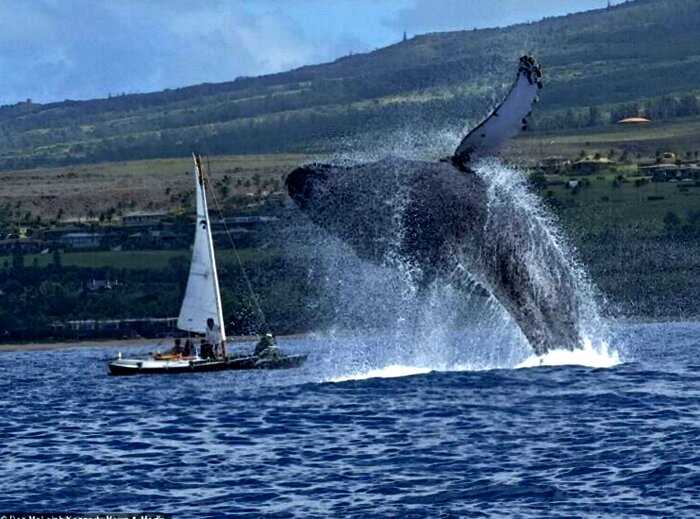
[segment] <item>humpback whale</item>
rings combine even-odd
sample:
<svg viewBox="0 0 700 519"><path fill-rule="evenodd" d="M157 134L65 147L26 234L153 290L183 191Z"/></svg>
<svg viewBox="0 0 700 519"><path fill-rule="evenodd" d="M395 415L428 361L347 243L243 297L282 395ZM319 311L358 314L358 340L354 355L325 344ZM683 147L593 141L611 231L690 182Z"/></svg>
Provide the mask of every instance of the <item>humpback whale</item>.
<svg viewBox="0 0 700 519"><path fill-rule="evenodd" d="M288 194L297 206L317 225L349 245L360 258L379 264L392 266L398 257L407 266L418 286L426 287L438 279L452 283L460 278L455 274L466 269L470 283L477 282L499 301L512 317L538 356L556 348L573 349L582 346L582 334L579 324L582 304L577 295L577 278L570 262L546 227L515 204L500 210L498 219L494 217L489 184L472 167L476 160L493 155L505 141L523 131L542 84L542 70L531 56L520 57L516 80L505 98L487 118L466 135L451 157L434 162L388 157L376 162L353 165L312 163L296 168L285 178Z"/></svg>

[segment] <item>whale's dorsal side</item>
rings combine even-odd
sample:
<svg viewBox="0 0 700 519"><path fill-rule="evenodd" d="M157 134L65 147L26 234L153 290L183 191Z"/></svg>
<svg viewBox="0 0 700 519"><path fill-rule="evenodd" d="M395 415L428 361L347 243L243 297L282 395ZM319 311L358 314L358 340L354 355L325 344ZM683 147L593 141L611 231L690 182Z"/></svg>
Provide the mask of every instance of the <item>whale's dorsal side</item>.
<svg viewBox="0 0 700 519"><path fill-rule="evenodd" d="M541 68L534 58L524 55L520 60L517 76L514 83L506 97L488 117L468 133L457 148L451 161L458 166L464 166L477 156L483 156L497 151L507 139L514 137L527 128L527 119L538 96L538 91L542 86L542 75Z"/></svg>

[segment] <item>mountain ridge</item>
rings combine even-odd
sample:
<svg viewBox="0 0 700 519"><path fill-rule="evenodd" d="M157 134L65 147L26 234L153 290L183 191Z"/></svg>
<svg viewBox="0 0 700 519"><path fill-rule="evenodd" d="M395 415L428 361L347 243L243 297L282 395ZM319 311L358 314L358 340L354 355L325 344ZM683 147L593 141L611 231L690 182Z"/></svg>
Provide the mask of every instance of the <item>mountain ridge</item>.
<svg viewBox="0 0 700 519"><path fill-rule="evenodd" d="M222 83L206 83L162 91L93 100L0 106L0 169L90 162L180 156L195 147L217 153L323 152L337 139L373 131L390 130L411 121L424 127L473 123L487 112L512 80L519 55L533 52L545 66L546 79L542 102L534 114L533 127L547 130L604 124L625 113L652 111L657 119L696 114L700 84L700 41L691 29L700 25L700 3L695 0L637 0L610 7L501 28L428 33L367 53L341 57L332 62L304 66L290 71L257 77L244 77Z"/></svg>

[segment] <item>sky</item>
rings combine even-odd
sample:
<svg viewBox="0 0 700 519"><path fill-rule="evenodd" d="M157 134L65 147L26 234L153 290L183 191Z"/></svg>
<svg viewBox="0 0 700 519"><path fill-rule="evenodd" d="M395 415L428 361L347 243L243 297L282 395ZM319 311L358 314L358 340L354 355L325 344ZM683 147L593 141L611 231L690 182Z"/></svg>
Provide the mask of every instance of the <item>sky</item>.
<svg viewBox="0 0 700 519"><path fill-rule="evenodd" d="M229 81L241 76L254 76L282 71L308 64L326 62L351 53L367 52L399 41L405 30L410 36L431 32L502 26L606 6L608 0L0 0L0 106L30 99L36 102L99 98L122 93L148 92L207 82Z"/></svg>

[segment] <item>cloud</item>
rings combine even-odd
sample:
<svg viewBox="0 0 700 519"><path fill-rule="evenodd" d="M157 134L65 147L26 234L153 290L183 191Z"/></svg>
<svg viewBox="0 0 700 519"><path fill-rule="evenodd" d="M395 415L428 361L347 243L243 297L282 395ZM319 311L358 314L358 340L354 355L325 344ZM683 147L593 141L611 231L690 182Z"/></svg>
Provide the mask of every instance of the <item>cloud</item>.
<svg viewBox="0 0 700 519"><path fill-rule="evenodd" d="M4 22L0 35L0 105L31 98L40 102L68 99L87 99L125 92L146 92L207 82L230 81L241 75L252 76L283 71L304 65L328 61L352 52L362 52L398 41L403 30L415 33L509 24L554 14L602 6L606 0L489 0L333 0L288 0L206 0L0 0L0 19Z"/></svg>
<svg viewBox="0 0 700 519"><path fill-rule="evenodd" d="M363 45L346 35L328 45L321 45L313 36L305 32L299 21L287 16L277 3L268 1L269 9L252 11L242 2L233 3L216 0L204 2L187 2L176 0L101 2L89 0L33 0L1 0L0 17L5 28L0 34L0 104L31 98L38 101L103 97L110 93L150 91L199 83L227 81L242 75L257 75L282 71L308 64L332 59L349 47Z"/></svg>
<svg viewBox="0 0 700 519"><path fill-rule="evenodd" d="M473 28L500 27L530 21L536 21L544 17L567 14L573 12L605 7L608 0L535 0L531 1L515 0L442 0L437 7L433 0L412 0L409 5L396 11L396 13L384 19L384 24L397 30L407 29L411 34L431 32L472 29ZM613 4L620 3L624 0L613 0Z"/></svg>

